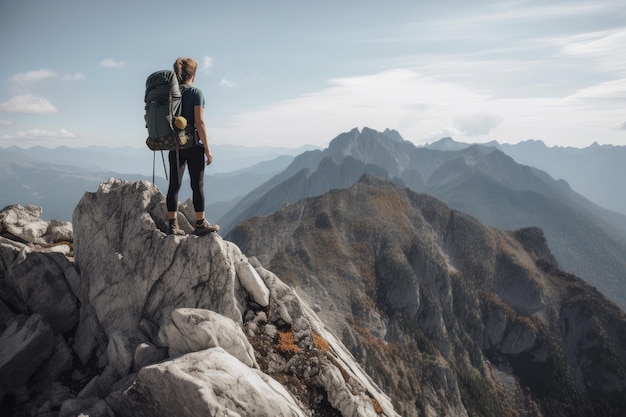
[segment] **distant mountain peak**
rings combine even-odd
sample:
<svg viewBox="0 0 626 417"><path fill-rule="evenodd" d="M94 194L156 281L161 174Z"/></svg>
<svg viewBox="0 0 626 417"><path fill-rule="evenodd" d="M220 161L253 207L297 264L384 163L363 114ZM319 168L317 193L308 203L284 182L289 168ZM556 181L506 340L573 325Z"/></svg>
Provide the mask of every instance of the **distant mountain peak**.
<svg viewBox="0 0 626 417"><path fill-rule="evenodd" d="M588 149L596 149L612 147L614 145L602 145L600 144L596 141L595 141L590 145L589 144Z"/></svg>
<svg viewBox="0 0 626 417"><path fill-rule="evenodd" d="M444 137L439 140L433 143L433 144L446 145L451 144L455 144L458 142L454 141L451 137Z"/></svg>
<svg viewBox="0 0 626 417"><path fill-rule="evenodd" d="M461 150L466 148L470 146L470 144L455 141L450 137L444 137L433 143L425 146L429 149L444 151L452 151Z"/></svg>
<svg viewBox="0 0 626 417"><path fill-rule="evenodd" d="M395 141L400 142L405 141L397 130L393 129L386 128L384 131L380 132L374 129L367 127L363 127L360 131L358 127L354 127L354 128L337 136L334 140L343 137L351 137L357 139L363 138L378 137L383 137Z"/></svg>
<svg viewBox="0 0 626 417"><path fill-rule="evenodd" d="M528 139L530 140L525 140L520 142L516 145L507 145L507 147L515 146L533 148L545 148L547 149L548 147L543 140L537 139Z"/></svg>
<svg viewBox="0 0 626 417"><path fill-rule="evenodd" d="M391 129L388 128L383 131L383 135L394 141L403 142L404 140L398 131Z"/></svg>

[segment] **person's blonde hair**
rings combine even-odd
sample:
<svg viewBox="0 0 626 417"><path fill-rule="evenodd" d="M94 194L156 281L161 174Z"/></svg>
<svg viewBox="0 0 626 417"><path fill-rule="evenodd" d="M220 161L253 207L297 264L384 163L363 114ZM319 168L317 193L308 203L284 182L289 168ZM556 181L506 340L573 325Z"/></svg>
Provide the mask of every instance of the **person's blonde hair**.
<svg viewBox="0 0 626 417"><path fill-rule="evenodd" d="M178 57L173 65L173 69L178 79L179 83L187 83L192 80L195 75L198 65L196 61L192 58L188 57L182 58Z"/></svg>

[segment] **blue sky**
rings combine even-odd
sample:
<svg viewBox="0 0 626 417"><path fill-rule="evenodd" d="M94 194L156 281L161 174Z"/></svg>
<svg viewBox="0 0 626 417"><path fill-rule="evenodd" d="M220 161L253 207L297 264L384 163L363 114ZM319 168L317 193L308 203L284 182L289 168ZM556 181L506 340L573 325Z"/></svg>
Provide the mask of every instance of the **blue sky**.
<svg viewBox="0 0 626 417"><path fill-rule="evenodd" d="M336 135L354 128L397 129L404 138L419 145L450 136L459 141L515 143L529 139L543 140L547 145L585 147L592 143L626 145L626 2L622 0L514 1L317 1L280 0L252 1L178 1L6 0L0 3L0 146L145 146L146 129L143 123L143 97L146 77L155 70L169 69L177 56L191 56L201 64L195 85L204 91L207 103L205 112L212 144L297 147L306 143L325 147Z"/></svg>

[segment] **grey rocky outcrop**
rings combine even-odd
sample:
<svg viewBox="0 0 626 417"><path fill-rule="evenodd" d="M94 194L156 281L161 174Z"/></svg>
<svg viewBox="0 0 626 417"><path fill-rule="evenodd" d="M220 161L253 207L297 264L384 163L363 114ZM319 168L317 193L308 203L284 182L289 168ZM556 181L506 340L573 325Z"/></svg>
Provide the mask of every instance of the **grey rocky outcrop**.
<svg viewBox="0 0 626 417"><path fill-rule="evenodd" d="M390 394L397 411L405 417L478 415L496 417L506 415L532 417L555 415L586 417L601 415L626 415L626 314L587 283L559 268L542 231L533 227L508 232L482 224L475 218L450 208L436 199L370 176L364 176L350 189L333 191L286 205L272 215L250 218L226 236L296 288L341 339L373 379ZM271 244L266 244L268 234L272 236Z"/></svg>
<svg viewBox="0 0 626 417"><path fill-rule="evenodd" d="M72 367L72 358L69 341L61 335L71 331L78 324L80 307L71 285L81 279L66 256L71 250L72 232L71 223L47 222L40 219L41 209L33 206L11 205L0 211L1 234L0 239L0 397L10 396L17 401L26 401L34 396L49 395L59 398L54 382Z"/></svg>
<svg viewBox="0 0 626 417"><path fill-rule="evenodd" d="M165 416L184 415L195 416L199 415L216 416L222 415L282 417L305 417L306 415L294 398L282 385L261 371L249 367L222 349L217 347L191 353L160 363L144 367L139 372L133 384L124 391L115 393L116 409L120 414L138 417L160 415ZM149 408L143 405L150 404Z"/></svg>
<svg viewBox="0 0 626 417"><path fill-rule="evenodd" d="M111 179L102 183L97 192L85 194L74 211L72 233L45 240L60 228L38 218L39 210L12 206L2 211L4 232L0 242L0 400L17 416L194 416L198 415L261 416L293 416L332 415L349 417L366 416L398 416L389 399L296 293L254 258L245 257L236 245L215 234L207 236L167 236L164 196L149 182L129 182ZM189 233L193 210L188 202L181 205L179 223ZM69 245L63 253L48 253L49 246L62 237Z"/></svg>
<svg viewBox="0 0 626 417"><path fill-rule="evenodd" d="M170 320L160 327L159 339L162 344L168 347L170 355L176 356L218 347L222 347L241 362L250 367L258 368L253 349L240 326L233 321L224 316L209 310L183 308L172 311Z"/></svg>
<svg viewBox="0 0 626 417"><path fill-rule="evenodd" d="M16 240L37 245L44 247L58 246L71 242L73 233L72 224L68 222L62 222L55 219L48 221L41 220L42 208L32 205L21 206L17 204L5 207L0 213L0 234L5 235L10 235Z"/></svg>

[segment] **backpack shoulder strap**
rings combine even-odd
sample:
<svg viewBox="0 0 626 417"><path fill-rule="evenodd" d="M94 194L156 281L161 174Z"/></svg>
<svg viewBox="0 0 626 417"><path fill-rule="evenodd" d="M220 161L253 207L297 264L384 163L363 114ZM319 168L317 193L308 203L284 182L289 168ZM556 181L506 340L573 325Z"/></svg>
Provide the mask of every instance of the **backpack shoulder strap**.
<svg viewBox="0 0 626 417"><path fill-rule="evenodd" d="M192 94L188 93L194 87L184 84L180 84L181 98L181 107L185 107L185 105L192 106L193 100ZM196 127L189 123L185 129L188 134L193 134Z"/></svg>

